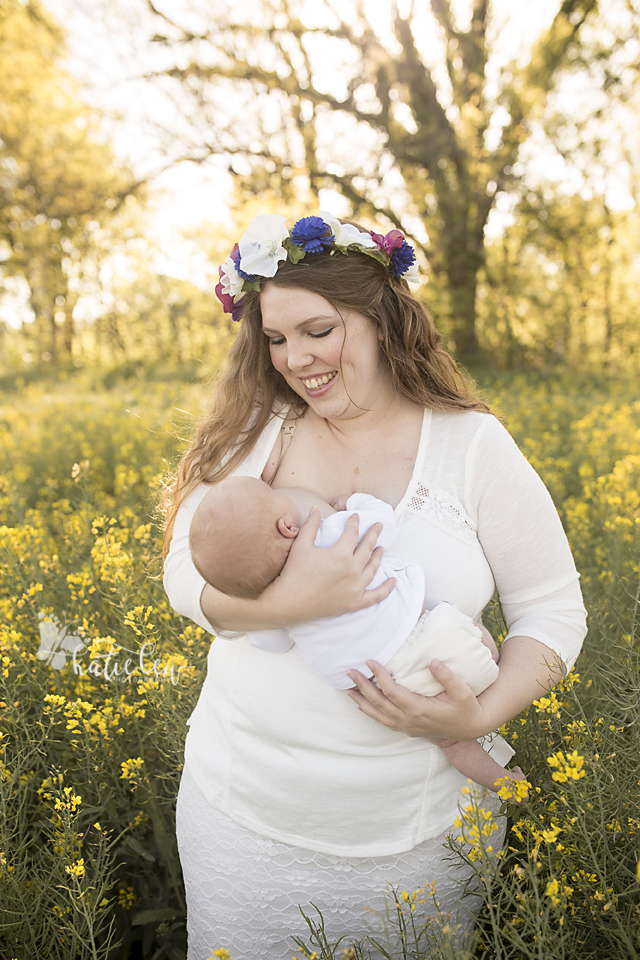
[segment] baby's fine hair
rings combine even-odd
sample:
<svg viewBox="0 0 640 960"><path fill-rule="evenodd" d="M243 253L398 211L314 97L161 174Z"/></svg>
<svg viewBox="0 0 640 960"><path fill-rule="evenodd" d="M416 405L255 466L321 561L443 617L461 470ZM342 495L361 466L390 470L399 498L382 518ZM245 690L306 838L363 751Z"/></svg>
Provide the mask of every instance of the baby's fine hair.
<svg viewBox="0 0 640 960"><path fill-rule="evenodd" d="M274 533L275 523L266 494L268 489L263 481L253 478L232 476L212 486L196 510L191 525L189 538L193 561L198 571L210 585L225 595L242 599L256 599L279 574L286 560L286 554L277 549L278 540Z"/></svg>

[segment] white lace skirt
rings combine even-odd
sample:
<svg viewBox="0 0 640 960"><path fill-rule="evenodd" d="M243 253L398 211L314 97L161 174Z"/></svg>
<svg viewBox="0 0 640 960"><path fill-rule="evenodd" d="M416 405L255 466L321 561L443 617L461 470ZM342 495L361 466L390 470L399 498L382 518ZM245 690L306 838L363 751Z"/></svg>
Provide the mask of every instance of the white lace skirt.
<svg viewBox="0 0 640 960"><path fill-rule="evenodd" d="M382 929L376 914L384 915L385 897L392 885L411 892L434 881L441 911L453 914L464 927L470 924L481 899L468 897L460 904L462 883L467 873L443 846L443 835L426 841L407 852L391 856L369 857L338 857L278 842L245 829L209 804L185 766L177 802L177 836L187 898L188 960L208 960L217 948L226 948L233 960L290 960L297 951L292 936L305 937L309 932L298 905L310 916L318 916L309 904L315 904L323 914L327 938L332 941L344 934L355 939ZM500 845L493 837L494 850ZM505 830L502 824L500 844Z"/></svg>

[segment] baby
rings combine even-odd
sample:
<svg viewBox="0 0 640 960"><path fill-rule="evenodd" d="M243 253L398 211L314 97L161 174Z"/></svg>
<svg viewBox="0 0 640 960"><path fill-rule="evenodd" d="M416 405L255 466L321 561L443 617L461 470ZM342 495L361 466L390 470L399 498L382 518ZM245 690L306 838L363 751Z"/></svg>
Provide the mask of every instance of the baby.
<svg viewBox="0 0 640 960"><path fill-rule="evenodd" d="M247 635L254 646L274 652L286 652L295 642L301 655L315 671L341 690L354 687L346 672L355 667L367 677L373 676L365 661L372 658L383 664L399 684L428 697L443 691L427 667L435 656L455 671L478 694L497 679L499 653L490 635L446 601L425 613L425 582L422 567L384 556L370 587L375 588L391 576L397 580L389 596L374 606L338 616L315 619L280 630L253 631ZM358 513L360 538L376 521L384 524L377 543L388 550L397 536L392 506L364 493L336 499L333 506L305 489L273 489L261 480L249 477L230 477L213 486L197 508L190 529L190 544L194 565L209 584L226 595L255 600L280 573L309 510L316 505L323 519L314 544L320 547L331 547L341 535L350 516ZM490 789L496 789L499 778L523 779L519 766L507 771L490 756L477 741L436 740L454 767L466 776Z"/></svg>

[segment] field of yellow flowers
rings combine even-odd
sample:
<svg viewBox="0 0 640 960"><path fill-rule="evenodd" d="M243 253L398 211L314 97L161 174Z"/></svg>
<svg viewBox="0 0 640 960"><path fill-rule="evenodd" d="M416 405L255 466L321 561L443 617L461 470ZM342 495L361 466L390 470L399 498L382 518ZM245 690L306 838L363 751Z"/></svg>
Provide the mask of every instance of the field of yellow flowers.
<svg viewBox="0 0 640 960"><path fill-rule="evenodd" d="M156 960L186 957L185 906L173 822L186 725L203 679L208 640L201 629L172 613L162 589L157 503L163 475L182 447L206 395L205 385L161 382L102 384L82 374L58 382L4 385L0 399L0 957L18 960ZM481 816L473 790L460 816L461 839L451 842L453 853L473 863L485 901L475 932L464 946L455 945L437 908L437 890L391 892L388 920L404 945L393 958L459 957L476 960L638 958L640 919L640 398L632 383L554 376L533 378L506 374L480 377L485 394L550 488L574 550L590 615L590 633L574 674L509 725L506 732L532 785L530 802L518 807L504 803L510 818L507 846L501 855L490 849L495 823ZM324 958L380 956L373 945L324 942L320 922L302 920L296 955ZM485 617L496 638L505 629L495 602ZM212 957L226 954L212 943Z"/></svg>

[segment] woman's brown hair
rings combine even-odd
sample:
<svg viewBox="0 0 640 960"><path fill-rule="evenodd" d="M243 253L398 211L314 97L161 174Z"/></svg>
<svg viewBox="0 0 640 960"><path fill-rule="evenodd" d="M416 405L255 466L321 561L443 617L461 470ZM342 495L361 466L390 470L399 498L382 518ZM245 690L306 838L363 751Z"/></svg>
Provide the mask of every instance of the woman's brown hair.
<svg viewBox="0 0 640 960"><path fill-rule="evenodd" d="M397 393L418 405L440 409L489 411L487 405L474 397L454 360L441 345L441 337L427 308L414 297L405 281L391 279L386 266L373 258L352 250L347 256L326 251L316 256L307 255L300 263L282 262L270 283L279 287L304 289L323 296L337 311L354 310L370 318L380 332L381 357L388 364ZM246 293L240 329L228 354L222 372L215 385L210 410L200 423L193 443L179 464L175 480L165 495L165 552L168 547L176 511L187 494L201 481L213 483L222 479L241 463L254 446L278 404L285 410L293 402L300 416L305 406L304 401L293 391L271 363L268 340L263 332L259 292Z"/></svg>

